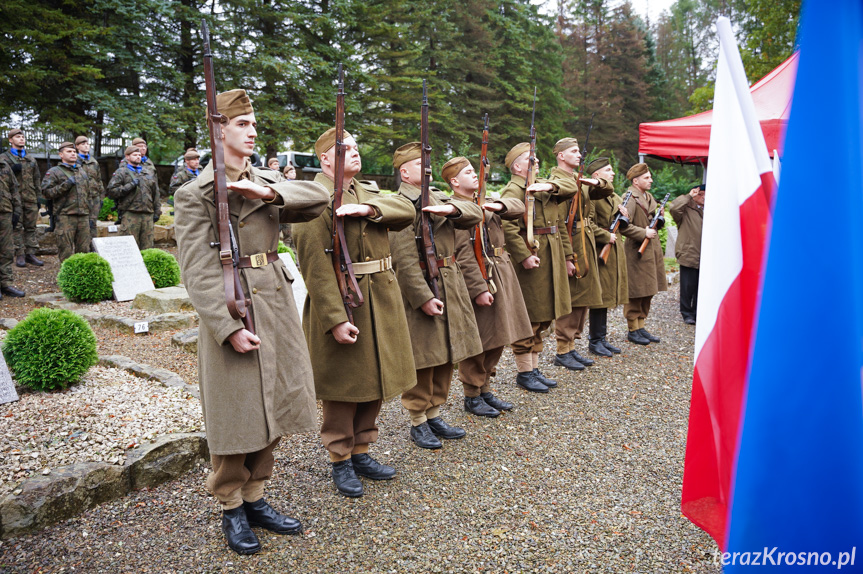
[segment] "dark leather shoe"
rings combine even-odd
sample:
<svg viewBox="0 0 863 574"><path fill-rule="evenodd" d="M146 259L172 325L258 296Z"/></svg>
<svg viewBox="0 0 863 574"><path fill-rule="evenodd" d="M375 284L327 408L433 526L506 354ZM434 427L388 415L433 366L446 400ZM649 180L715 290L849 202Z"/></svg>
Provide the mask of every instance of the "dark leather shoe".
<svg viewBox="0 0 863 574"><path fill-rule="evenodd" d="M489 417L493 418L500 416L500 411L488 405L482 397L479 396L475 397L464 397L464 407L465 411L478 416Z"/></svg>
<svg viewBox="0 0 863 574"><path fill-rule="evenodd" d="M357 476L353 467L351 459L332 463L332 475L334 484L339 492L348 497L360 497L364 494L362 484Z"/></svg>
<svg viewBox="0 0 863 574"><path fill-rule="evenodd" d="M594 360L583 356L579 354L576 350L571 350L568 354L576 360L585 366L591 366L595 364Z"/></svg>
<svg viewBox="0 0 863 574"><path fill-rule="evenodd" d="M604 346L601 340L594 341L590 341L588 348L589 352L596 355L604 357L612 357L613 353L608 349Z"/></svg>
<svg viewBox="0 0 863 574"><path fill-rule="evenodd" d="M556 354L552 364L558 366L562 366L570 370L577 371L584 370L585 366L568 353L564 354Z"/></svg>
<svg viewBox="0 0 863 574"><path fill-rule="evenodd" d="M435 436L448 440L461 439L466 435L466 431L462 428L451 426L444 421L440 416L427 420L428 427L429 427Z"/></svg>
<svg viewBox="0 0 863 574"><path fill-rule="evenodd" d="M617 347L612 345L603 337L601 341L602 345L608 350L612 352L614 354L619 354L621 353L621 349Z"/></svg>
<svg viewBox="0 0 863 574"><path fill-rule="evenodd" d="M393 478L397 471L392 467L380 463L374 459L367 453L351 454L351 460L355 474L374 480L388 480Z"/></svg>
<svg viewBox="0 0 863 574"><path fill-rule="evenodd" d="M692 317L687 317L684 319L684 323L688 325L695 325L696 323L696 319Z"/></svg>
<svg viewBox="0 0 863 574"><path fill-rule="evenodd" d="M410 438L418 447L429 449L437 449L442 448L442 443L433 433L427 422L420 425L412 426L410 432Z"/></svg>
<svg viewBox="0 0 863 574"><path fill-rule="evenodd" d="M299 520L283 515L274 510L262 497L261 499L255 502L244 502L243 505L249 525L252 527L261 527L272 532L283 535L298 534L303 533L303 527Z"/></svg>
<svg viewBox="0 0 863 574"><path fill-rule="evenodd" d="M633 331L629 331L627 336L627 340L632 343L640 345L649 345L650 341L641 335L640 329Z"/></svg>
<svg viewBox="0 0 863 574"><path fill-rule="evenodd" d="M514 405L511 403L494 396L491 392L486 393L481 393L480 397L491 407L500 411L508 411L513 409Z"/></svg>
<svg viewBox="0 0 863 574"><path fill-rule="evenodd" d="M540 372L538 368L533 370L535 378L538 382L544 385L549 388L554 388L558 386L558 383L554 380L548 378Z"/></svg>
<svg viewBox="0 0 863 574"><path fill-rule="evenodd" d="M548 393L548 387L537 380L533 371L527 372L518 372L516 379L516 384L521 387L531 392Z"/></svg>
<svg viewBox="0 0 863 574"><path fill-rule="evenodd" d="M660 338L653 335L646 331L646 329L642 328L638 330L642 336L649 341L653 343L657 343L661 342Z"/></svg>
<svg viewBox="0 0 863 574"><path fill-rule="evenodd" d="M222 530L230 548L240 555L248 555L256 553L261 550L261 545L253 531L251 530L243 505L237 508L229 510L224 510L222 516Z"/></svg>
<svg viewBox="0 0 863 574"><path fill-rule="evenodd" d="M15 262L16 266L21 267L26 267L25 257L24 255L20 255L16 257Z"/></svg>
<svg viewBox="0 0 863 574"><path fill-rule="evenodd" d="M35 255L29 254L28 253L25 257L25 262L35 266L43 266L44 262L41 260L35 257Z"/></svg>
<svg viewBox="0 0 863 574"><path fill-rule="evenodd" d="M14 297L24 297L25 293L24 291L11 286L8 286L0 288L0 292L7 295Z"/></svg>

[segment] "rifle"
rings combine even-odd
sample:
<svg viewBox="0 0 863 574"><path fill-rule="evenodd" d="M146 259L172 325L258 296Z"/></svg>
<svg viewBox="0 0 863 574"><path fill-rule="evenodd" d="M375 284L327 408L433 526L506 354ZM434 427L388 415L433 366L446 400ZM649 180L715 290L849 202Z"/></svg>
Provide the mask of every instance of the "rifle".
<svg viewBox="0 0 863 574"><path fill-rule="evenodd" d="M421 262L425 263L426 280L435 297L439 299L440 295L437 280L440 275L436 257L436 250L434 242L433 223L431 215L422 209L430 205L430 182L431 172L430 159L431 147L429 143L428 124L428 116L429 106L427 96L426 80L423 80L423 96L421 110L421 167L422 171L419 213L420 213L420 231L416 238Z"/></svg>
<svg viewBox="0 0 863 574"><path fill-rule="evenodd" d="M474 253L482 276L488 286L489 291L493 296L497 291L496 286L489 276L487 262L491 260L488 254L487 234L486 215L482 208L486 193L486 179L489 175L488 170L490 163L487 156L487 152L489 137L489 129L488 114L485 114L481 149L479 179L479 188L475 196L475 201L482 211L482 221L475 227L471 240L473 244Z"/></svg>
<svg viewBox="0 0 863 574"><path fill-rule="evenodd" d="M584 268L584 273L580 273L579 269L577 253L573 250L574 263L575 267L575 278L583 278L589 271L589 260L585 257L587 256L583 210L581 206L581 182L586 161L586 152L595 114L592 114L584 145L578 173L576 177L576 195L572 198L566 220L566 228L570 238L572 238L572 230L577 213L581 226L581 234L582 251L585 255Z"/></svg>
<svg viewBox="0 0 863 574"><path fill-rule="evenodd" d="M218 212L218 242L210 242L211 247L219 248L219 259L222 267L225 292L225 300L230 316L234 319L242 319L245 328L253 334L255 333L251 310L251 300L245 298L237 266L239 259L238 247L230 219L222 139L221 121L227 119L217 111L215 82L209 34L206 20L202 20L203 62L206 91L208 125L211 145L214 174L214 191Z"/></svg>
<svg viewBox="0 0 863 574"><path fill-rule="evenodd" d="M338 285L349 322L354 323L352 309L363 305L364 300L353 270L353 265L346 247L344 227L344 219L336 216L336 210L342 205L345 156L344 135L345 110L344 105L344 84L342 63L338 67L338 84L335 126L336 132L334 182L334 196L332 208L332 247L330 251Z"/></svg>
<svg viewBox="0 0 863 574"><path fill-rule="evenodd" d="M668 201L670 197L670 193L667 193L663 200L657 209L653 218L649 224L648 229L655 229L658 224L661 214L662 210ZM638 251L639 257L641 257L646 249L650 240L647 236L642 243Z"/></svg>
<svg viewBox="0 0 863 574"><path fill-rule="evenodd" d="M625 223L624 228L629 224L629 220L623 216L623 214L618 211L609 228L609 232L613 235L615 235L621 223ZM604 264L607 263L607 260L610 253L611 243L607 243L602 249L600 253L600 257ZM632 190L629 190L624 196L621 207L625 207L632 194Z"/></svg>
<svg viewBox="0 0 863 574"><path fill-rule="evenodd" d="M45 200L45 211L40 211L40 216L44 217L46 214L49 218L49 226L47 230L49 232L54 232L56 227L56 221L55 216L53 210L53 200ZM41 208L41 205L38 206Z"/></svg>
<svg viewBox="0 0 863 574"><path fill-rule="evenodd" d="M530 147L528 161L528 171L525 178L525 199L526 207L524 218L526 229L525 240L530 253L535 256L539 247L539 242L534 235L535 199L532 192L526 191L535 181L534 167L536 164L536 139L535 120L536 98L536 86L534 92L532 116L530 130Z"/></svg>

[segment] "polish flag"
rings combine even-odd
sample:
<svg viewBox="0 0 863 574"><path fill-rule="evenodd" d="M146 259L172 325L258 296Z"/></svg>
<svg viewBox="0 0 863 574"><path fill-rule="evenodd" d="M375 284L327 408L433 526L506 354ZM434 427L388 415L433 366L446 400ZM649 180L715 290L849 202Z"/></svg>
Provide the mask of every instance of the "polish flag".
<svg viewBox="0 0 863 574"><path fill-rule="evenodd" d="M700 267L694 372L682 494L682 512L695 524L710 534L723 550L732 495L731 490L756 310L761 284L762 264L771 198L775 188L773 169L729 20L720 17L717 22L720 44L709 152Z"/></svg>

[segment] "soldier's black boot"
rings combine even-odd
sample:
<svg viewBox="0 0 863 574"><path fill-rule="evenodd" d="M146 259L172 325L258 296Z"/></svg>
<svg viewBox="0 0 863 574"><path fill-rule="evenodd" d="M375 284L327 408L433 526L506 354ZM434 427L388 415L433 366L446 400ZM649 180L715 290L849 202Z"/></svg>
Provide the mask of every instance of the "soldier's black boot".
<svg viewBox="0 0 863 574"><path fill-rule="evenodd" d="M494 396L491 392L487 392L480 395L487 404L493 408L502 411L508 411L513 409L514 405L511 403Z"/></svg>
<svg viewBox="0 0 863 574"><path fill-rule="evenodd" d="M577 361L585 366L591 366L595 364L594 360L583 356L578 353L575 349L567 353Z"/></svg>
<svg viewBox="0 0 863 574"><path fill-rule="evenodd" d="M627 337L628 341L640 345L649 345L650 341L642 335L640 330L632 330L634 331L629 331Z"/></svg>
<svg viewBox="0 0 863 574"><path fill-rule="evenodd" d="M464 397L464 410L475 415L480 416L494 418L500 415L500 411L490 406L480 395L476 397Z"/></svg>
<svg viewBox="0 0 863 574"><path fill-rule="evenodd" d="M533 370L533 372L536 380L540 383L544 385L549 388L554 388L558 386L557 380L550 379L540 372L538 368Z"/></svg>
<svg viewBox="0 0 863 574"><path fill-rule="evenodd" d="M25 297L25 292L12 286L4 286L0 288L0 292L7 295L14 297Z"/></svg>
<svg viewBox="0 0 863 574"><path fill-rule="evenodd" d="M43 266L44 262L36 257L32 254L27 254L25 257L25 262L35 266Z"/></svg>
<svg viewBox="0 0 863 574"><path fill-rule="evenodd" d="M529 371L525 372L518 372L516 380L516 384L521 387L531 392L548 393L548 387L537 380L533 371Z"/></svg>
<svg viewBox="0 0 863 574"><path fill-rule="evenodd" d="M605 334L605 328L607 317L607 309L589 309L589 342L588 349L590 353L605 357L612 357L612 352L603 345L603 338Z"/></svg>
<svg viewBox="0 0 863 574"><path fill-rule="evenodd" d="M619 354L621 353L621 349L617 347L612 345L608 342L606 338L603 337L602 341L601 341L603 346L614 354Z"/></svg>
<svg viewBox="0 0 863 574"><path fill-rule="evenodd" d="M466 435L466 431L459 427L455 427L448 424L439 416L427 420L427 423L433 434L438 437L449 440L460 439Z"/></svg>
<svg viewBox="0 0 863 574"><path fill-rule="evenodd" d="M638 330L642 336L643 337L649 341L653 343L657 343L661 342L660 338L647 332L646 329L642 328Z"/></svg>
<svg viewBox="0 0 863 574"><path fill-rule="evenodd" d="M563 354L556 354L552 364L559 366L563 366L569 370L578 371L584 370L585 366L581 362L576 359L569 353Z"/></svg>
<svg viewBox="0 0 863 574"><path fill-rule="evenodd" d="M240 555L248 555L256 553L261 550L261 545L251 528L247 519L244 507L241 506L234 509L228 510L223 510L221 527L230 548Z"/></svg>
<svg viewBox="0 0 863 574"><path fill-rule="evenodd" d="M388 480L393 478L397 471L392 467L382 464L374 459L367 453L351 454L351 459L355 473L359 476L362 476L374 480Z"/></svg>
<svg viewBox="0 0 863 574"><path fill-rule="evenodd" d="M299 534L303 532L303 527L299 520L283 515L274 510L262 497L261 499L255 502L243 502L243 508L245 511L248 522L251 527L261 527L275 533L284 535Z"/></svg>
<svg viewBox="0 0 863 574"><path fill-rule="evenodd" d="M15 262L16 266L21 267L26 267L25 256L23 255L18 255L15 260Z"/></svg>
<svg viewBox="0 0 863 574"><path fill-rule="evenodd" d="M346 460L332 463L332 477L335 485L339 492L348 497L359 497L363 495L363 489L361 481L357 477L350 458Z"/></svg>
<svg viewBox="0 0 863 574"><path fill-rule="evenodd" d="M420 425L412 426L410 432L410 438L418 447L429 449L437 449L442 448L442 443L434 434L426 421Z"/></svg>

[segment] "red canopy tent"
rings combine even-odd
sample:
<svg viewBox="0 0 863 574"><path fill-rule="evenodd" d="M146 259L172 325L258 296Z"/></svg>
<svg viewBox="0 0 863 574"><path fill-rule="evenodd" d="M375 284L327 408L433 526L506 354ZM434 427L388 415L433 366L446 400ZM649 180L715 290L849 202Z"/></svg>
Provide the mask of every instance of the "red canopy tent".
<svg viewBox="0 0 863 574"><path fill-rule="evenodd" d="M707 160L713 110L690 116L657 122L639 124L639 154L679 163L699 164ZM779 150L781 155L783 134L787 125L795 79L799 52L795 52L792 56L750 88L770 155L773 156L773 150Z"/></svg>

